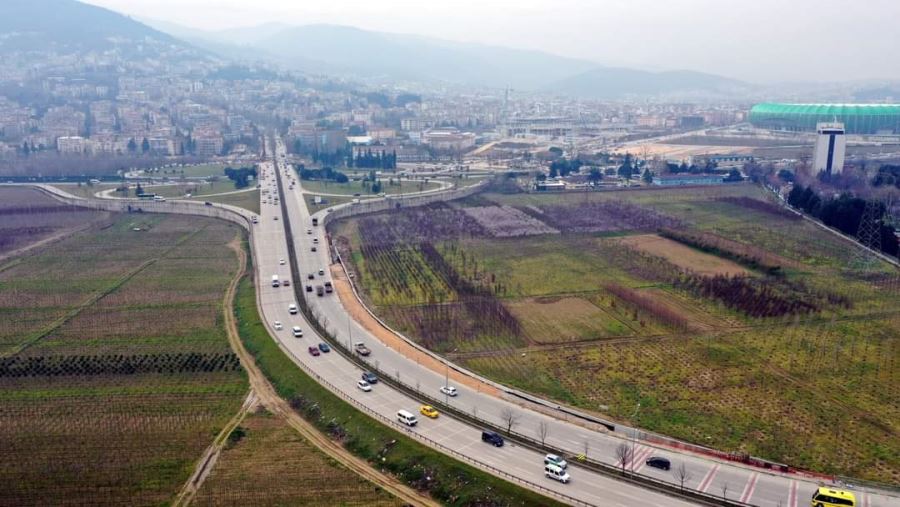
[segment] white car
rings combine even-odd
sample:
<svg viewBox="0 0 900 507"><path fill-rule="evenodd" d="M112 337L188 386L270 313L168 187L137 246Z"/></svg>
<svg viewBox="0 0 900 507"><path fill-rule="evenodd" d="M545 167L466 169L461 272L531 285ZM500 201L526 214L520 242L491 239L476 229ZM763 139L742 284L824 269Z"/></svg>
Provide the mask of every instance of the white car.
<svg viewBox="0 0 900 507"><path fill-rule="evenodd" d="M303 332L299 326L293 326L292 331L294 337L301 338L303 337Z"/></svg>
<svg viewBox="0 0 900 507"><path fill-rule="evenodd" d="M292 303L290 305L289 303L288 309L290 314L294 315L298 313L298 308L296 304Z"/></svg>
<svg viewBox="0 0 900 507"><path fill-rule="evenodd" d="M279 264L281 265L285 265L285 261L283 258L279 260Z"/></svg>
<svg viewBox="0 0 900 507"><path fill-rule="evenodd" d="M446 395L453 397L457 396L458 392L456 388L452 386L443 386L440 388L440 392Z"/></svg>
<svg viewBox="0 0 900 507"><path fill-rule="evenodd" d="M325 274L325 270L323 269L319 269L318 273L319 275L323 275Z"/></svg>
<svg viewBox="0 0 900 507"><path fill-rule="evenodd" d="M357 383L357 387L361 390L365 392L369 392L372 390L372 386L367 381L363 380L359 380Z"/></svg>
<svg viewBox="0 0 900 507"><path fill-rule="evenodd" d="M283 328L283 326L281 322L279 321L274 321L273 325L276 330L282 330Z"/></svg>

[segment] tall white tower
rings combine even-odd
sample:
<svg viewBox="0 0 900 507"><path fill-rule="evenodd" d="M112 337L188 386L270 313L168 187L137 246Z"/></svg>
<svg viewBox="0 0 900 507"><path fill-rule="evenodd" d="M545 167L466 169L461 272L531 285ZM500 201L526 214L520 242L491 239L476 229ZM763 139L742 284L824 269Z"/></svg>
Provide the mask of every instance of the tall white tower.
<svg viewBox="0 0 900 507"><path fill-rule="evenodd" d="M830 174L841 174L845 160L846 142L845 128L843 123L836 122L834 123L821 123L817 124L817 134L813 164L815 175L824 172Z"/></svg>

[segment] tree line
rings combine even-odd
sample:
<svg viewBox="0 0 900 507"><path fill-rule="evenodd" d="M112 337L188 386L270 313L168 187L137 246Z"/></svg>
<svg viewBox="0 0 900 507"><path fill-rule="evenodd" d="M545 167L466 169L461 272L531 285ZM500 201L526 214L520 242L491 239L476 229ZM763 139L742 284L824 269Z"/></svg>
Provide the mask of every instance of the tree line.
<svg viewBox="0 0 900 507"><path fill-rule="evenodd" d="M397 165L397 157L396 150L388 154L385 150L377 151L367 150L364 152L358 152L355 156L351 153L347 161L347 166L350 167L391 170L396 169Z"/></svg>
<svg viewBox="0 0 900 507"><path fill-rule="evenodd" d="M298 164L296 169L301 180L320 180L333 181L337 183L346 183L350 180L345 174L330 167L325 167L321 169L308 169L302 164Z"/></svg>
<svg viewBox="0 0 900 507"><path fill-rule="evenodd" d="M234 182L236 188L246 188L249 184L249 180L251 177L256 178L257 174L257 170L256 167L243 167L236 169L227 166L224 170L225 175Z"/></svg>
<svg viewBox="0 0 900 507"><path fill-rule="evenodd" d="M853 196L848 193L842 193L837 198L820 196L812 187L795 184L788 196L788 203L793 206L820 220L826 225L834 228L850 236L855 236L858 232L867 203L866 199ZM877 225L880 230L881 242L881 250L888 255L897 256L900 249L894 227L885 223L883 219L886 209L884 203L873 201L876 207Z"/></svg>

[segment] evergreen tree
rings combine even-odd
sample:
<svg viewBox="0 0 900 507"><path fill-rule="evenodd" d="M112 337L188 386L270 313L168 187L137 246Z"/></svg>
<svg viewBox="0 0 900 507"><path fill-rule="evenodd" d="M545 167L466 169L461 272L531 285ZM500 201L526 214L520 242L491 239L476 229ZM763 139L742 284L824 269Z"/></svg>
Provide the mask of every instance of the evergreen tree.
<svg viewBox="0 0 900 507"><path fill-rule="evenodd" d="M150 145L148 139L145 137L142 142L141 148L143 154L147 154L150 150Z"/></svg>

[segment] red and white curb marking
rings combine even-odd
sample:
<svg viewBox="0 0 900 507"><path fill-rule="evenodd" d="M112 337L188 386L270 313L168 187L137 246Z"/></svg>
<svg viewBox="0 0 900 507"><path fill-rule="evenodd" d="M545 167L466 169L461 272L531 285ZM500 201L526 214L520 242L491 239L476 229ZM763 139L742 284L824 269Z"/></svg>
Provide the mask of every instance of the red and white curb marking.
<svg viewBox="0 0 900 507"><path fill-rule="evenodd" d="M790 487L788 501L788 507L798 507L798 482L795 480L793 480Z"/></svg>
<svg viewBox="0 0 900 507"><path fill-rule="evenodd" d="M748 480L745 486L742 494L740 498L740 502L748 504L755 490L757 482L759 477L759 473L753 473Z"/></svg>
<svg viewBox="0 0 900 507"><path fill-rule="evenodd" d="M697 490L705 493L709 488L712 483L715 476L720 468L720 464L715 464L709 471L698 486Z"/></svg>

